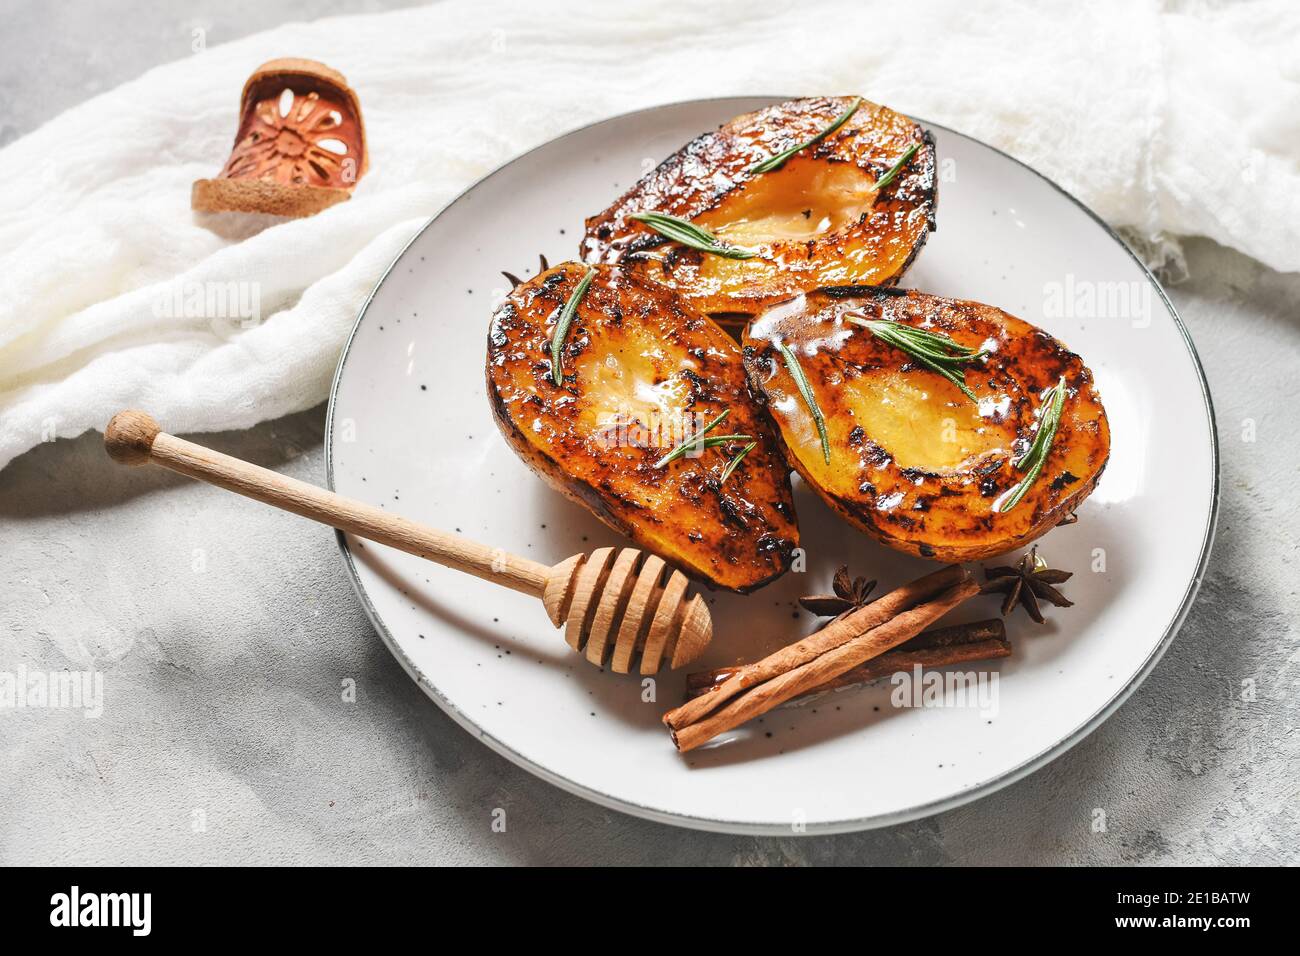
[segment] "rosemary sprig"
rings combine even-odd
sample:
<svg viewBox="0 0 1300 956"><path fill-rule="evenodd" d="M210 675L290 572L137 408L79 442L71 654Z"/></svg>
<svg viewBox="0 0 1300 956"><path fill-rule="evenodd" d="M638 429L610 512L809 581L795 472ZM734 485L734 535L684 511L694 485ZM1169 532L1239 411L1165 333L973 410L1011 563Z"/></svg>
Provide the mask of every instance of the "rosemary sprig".
<svg viewBox="0 0 1300 956"><path fill-rule="evenodd" d="M870 320L858 315L846 314L845 319L867 329L879 339L905 352L916 361L952 382L971 400L979 401L966 384L964 370L959 366L976 361L984 355L984 351L964 347L948 336L894 321L883 319Z"/></svg>
<svg viewBox="0 0 1300 956"><path fill-rule="evenodd" d="M921 144L918 142L909 147L898 161L882 176L877 180L873 188L878 192L894 180L902 169L919 149Z"/></svg>
<svg viewBox="0 0 1300 956"><path fill-rule="evenodd" d="M751 166L749 170L750 174L759 174L778 170L793 156L801 151L814 145L840 129L854 114L859 108L863 102L861 97L856 97L848 108L828 126L811 138L802 143L774 155Z"/></svg>
<svg viewBox="0 0 1300 956"><path fill-rule="evenodd" d="M1016 468L1022 470L1028 468L1028 472L1018 485L1007 495L994 504L994 512L1004 513L1017 505L1039 476L1051 449L1063 409L1065 394L1064 378L1062 377L1044 395L1039 427L1034 439L1027 451L1013 463Z"/></svg>
<svg viewBox="0 0 1300 956"><path fill-rule="evenodd" d="M597 272L594 268L588 268L587 272L574 288L555 323L551 344L551 374L556 386L563 386L562 352L568 332L578 306Z"/></svg>
<svg viewBox="0 0 1300 956"><path fill-rule="evenodd" d="M719 480L719 485L725 484L726 481L745 456L756 447L757 441L751 441L727 464L722 473Z"/></svg>
<svg viewBox="0 0 1300 956"><path fill-rule="evenodd" d="M714 255L734 259L749 259L758 255L755 250L737 246L724 245L717 237L707 230L685 219L664 213L652 211L632 214L629 218L642 222L660 234L683 245Z"/></svg>
<svg viewBox="0 0 1300 956"><path fill-rule="evenodd" d="M817 403L808 381L794 352L784 343L778 340L773 343L783 356L787 368L813 417L821 442L825 464L830 465L830 448L823 415Z"/></svg>
<svg viewBox="0 0 1300 956"><path fill-rule="evenodd" d="M711 436L707 434L728 417L730 409L727 409L700 430L684 440L654 464L654 468L660 468L689 453L723 445L733 441L749 441L753 437L749 435L735 434Z"/></svg>

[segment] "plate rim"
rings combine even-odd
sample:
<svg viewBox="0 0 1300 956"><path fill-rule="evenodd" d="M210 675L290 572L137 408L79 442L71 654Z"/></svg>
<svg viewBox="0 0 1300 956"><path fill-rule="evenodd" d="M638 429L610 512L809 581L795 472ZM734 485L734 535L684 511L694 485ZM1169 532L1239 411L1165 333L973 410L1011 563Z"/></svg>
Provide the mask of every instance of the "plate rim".
<svg viewBox="0 0 1300 956"><path fill-rule="evenodd" d="M945 797L899 810L860 818L806 824L802 831L794 832L788 823L753 823L670 812L609 795L557 773L527 757L486 731L424 678L389 631L362 585L345 533L336 529L335 536L351 586L380 638L416 685L460 726L506 759L552 785L603 807L648 820L694 830L739 835L776 836L810 836L848 833L902 824L951 810L996 792L1032 774L1077 745L1101 725L1131 696L1164 656L1187 617L1204 578L1217 527L1220 502L1220 453L1216 417L1205 371L1189 331L1159 281L1110 225L1064 187L1023 161L968 134L914 115L915 122L968 140L990 150L1033 174L1080 209L1133 260L1153 288L1174 322L1196 370L1209 428L1211 463L1210 505L1196 566L1177 609L1156 645L1133 677L1069 735L999 775ZM564 131L508 159L461 191L430 216L402 247L369 291L341 350L329 391L324 440L327 488L335 490L333 434L339 388L356 335L382 285L412 247L443 213L513 164L547 146L613 120L700 104L770 98L774 103L796 97L750 94L678 100L613 114Z"/></svg>

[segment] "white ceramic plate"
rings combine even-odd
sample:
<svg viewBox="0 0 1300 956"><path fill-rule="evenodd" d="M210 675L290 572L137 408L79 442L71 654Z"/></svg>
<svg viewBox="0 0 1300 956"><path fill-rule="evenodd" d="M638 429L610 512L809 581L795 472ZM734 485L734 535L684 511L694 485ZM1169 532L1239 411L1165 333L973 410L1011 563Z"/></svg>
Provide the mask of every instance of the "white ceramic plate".
<svg viewBox="0 0 1300 956"><path fill-rule="evenodd" d="M681 700L683 675L660 674L650 703L640 679L600 672L570 652L535 600L381 547L341 538L344 559L377 630L403 665L437 704L490 747L560 787L619 810L688 827L750 833L835 832L895 823L954 807L1023 776L1073 745L1110 714L1153 667L1178 628L1197 588L1212 537L1217 499L1217 451L1209 394L1189 338L1154 279L1098 219L1052 183L991 147L928 123L936 135L940 167L939 226L903 284L935 293L992 303L1045 328L1083 356L1096 377L1114 432L1111 464L1074 525L1054 529L1040 544L1051 564L1076 572L1064 590L1077 606L1050 610L1048 626L1037 627L1018 611L1009 623L1016 654L1000 665L996 718L974 707L895 708L889 683L843 692L806 707L780 709L711 748L679 756L660 723L661 712ZM396 260L361 313L334 382L327 435L329 482L336 490L547 563L599 546L625 543L587 513L544 486L508 449L490 416L483 371L488 315L509 289L500 271L534 275L541 252L553 263L575 257L584 218L603 208L647 170L696 134L775 99L768 97L694 101L620 116L567 134L520 157L475 185L433 219ZM805 487L795 489L808 567L750 596L713 595L716 637L702 667L753 658L808 632L814 620L794 612L796 596L825 590L838 563L880 579L882 591L922 573L927 564L885 550L839 521ZM981 597L962 609L967 620L997 614L996 597Z"/></svg>

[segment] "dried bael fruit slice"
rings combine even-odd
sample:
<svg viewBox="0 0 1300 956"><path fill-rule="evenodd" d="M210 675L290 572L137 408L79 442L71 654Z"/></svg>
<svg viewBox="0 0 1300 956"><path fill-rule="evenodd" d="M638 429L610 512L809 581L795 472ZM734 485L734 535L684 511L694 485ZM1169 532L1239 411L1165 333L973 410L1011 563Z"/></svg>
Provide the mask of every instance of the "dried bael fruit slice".
<svg viewBox="0 0 1300 956"><path fill-rule="evenodd" d="M910 291L851 287L821 290L772 307L753 321L744 338L745 362L755 392L763 394L778 425L791 463L830 505L853 524L891 548L952 563L983 558L1022 547L1067 518L1092 491L1109 457L1109 425L1091 374L1081 359L1049 334L994 307Z"/></svg>
<svg viewBox="0 0 1300 956"><path fill-rule="evenodd" d="M317 61L288 58L269 61L254 71L245 84L241 99L241 118L232 153L218 178L195 181L192 191L192 208L205 212L228 211L258 212L295 217L309 216L346 199L367 168L368 159L359 101L342 74Z"/></svg>
<svg viewBox="0 0 1300 956"><path fill-rule="evenodd" d="M908 117L856 97L821 97L789 101L746 114L691 141L645 176L607 210L587 220L581 252L584 261L621 261L680 291L695 306L729 325L773 302L823 286L853 284L892 285L903 275L934 226L936 193L935 150L930 134ZM757 253L749 258L729 258L675 243L634 216L648 212L667 213L709 231L723 245Z"/></svg>
<svg viewBox="0 0 1300 956"><path fill-rule="evenodd" d="M799 541L788 470L771 425L749 394L739 346L707 318L684 305L673 292L615 267L564 263L516 287L492 317L487 350L487 386L496 421L513 450L552 487L585 506L613 528L683 570L718 587L743 592L759 587L786 571Z"/></svg>

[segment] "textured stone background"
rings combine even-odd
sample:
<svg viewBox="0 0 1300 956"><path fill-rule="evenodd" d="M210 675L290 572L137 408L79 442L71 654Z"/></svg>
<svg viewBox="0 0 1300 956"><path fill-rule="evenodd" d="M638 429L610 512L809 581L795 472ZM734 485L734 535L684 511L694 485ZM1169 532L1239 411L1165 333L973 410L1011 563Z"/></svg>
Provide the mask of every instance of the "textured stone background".
<svg viewBox="0 0 1300 956"><path fill-rule="evenodd" d="M330 532L165 473L109 467L96 434L41 446L0 473L0 670L97 667L106 673L113 704L98 721L59 711L0 711L0 863L1099 863L1297 863L1300 859L1300 753L1296 589L1298 443L1291 418L1300 394L1300 275L1278 275L1235 253L1200 240L1187 245L1191 278L1169 290L1199 346L1217 407L1223 458L1222 514L1208 575L1183 632L1150 678L1108 723L1046 769L975 804L909 825L840 837L768 839L706 835L637 820L596 807L532 778L461 732L407 678L373 633L347 582ZM292 19L382 9L399 3L283 0L116 0L94 3L0 0L0 145L81 100L189 52L192 27L204 27L211 45ZM322 482L324 406L244 432L210 437L213 446L310 481ZM339 703L340 676L357 679L358 704ZM490 831L493 807L508 809L508 833ZM1108 833L1091 833L1093 808L1106 809ZM207 551L206 571L192 571L192 552ZM1240 700L1246 679L1256 681L1256 701ZM1246 419L1254 420L1258 440L1242 440ZM206 815L206 832L192 831L195 810Z"/></svg>

